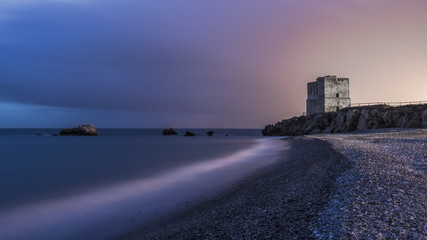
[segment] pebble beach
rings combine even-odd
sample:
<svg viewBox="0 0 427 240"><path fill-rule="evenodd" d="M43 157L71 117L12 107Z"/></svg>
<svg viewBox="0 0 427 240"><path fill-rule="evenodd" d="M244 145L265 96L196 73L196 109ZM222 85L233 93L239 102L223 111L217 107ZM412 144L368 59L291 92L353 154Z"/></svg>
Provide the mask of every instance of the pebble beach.
<svg viewBox="0 0 427 240"><path fill-rule="evenodd" d="M142 227L138 230L120 236L114 239L344 239L427 239L427 129L381 129L362 132L338 134L323 134L297 137L283 140L291 143L291 149L284 152L283 160L275 165L260 170L221 194L172 215L167 219Z"/></svg>
<svg viewBox="0 0 427 240"><path fill-rule="evenodd" d="M352 162L353 167L337 179L332 196L327 204L312 223L310 227L315 237L320 239L333 238L374 239L427 239L427 129L413 130L391 130L383 129L375 132L356 134L322 135L313 137L331 143L333 148Z"/></svg>

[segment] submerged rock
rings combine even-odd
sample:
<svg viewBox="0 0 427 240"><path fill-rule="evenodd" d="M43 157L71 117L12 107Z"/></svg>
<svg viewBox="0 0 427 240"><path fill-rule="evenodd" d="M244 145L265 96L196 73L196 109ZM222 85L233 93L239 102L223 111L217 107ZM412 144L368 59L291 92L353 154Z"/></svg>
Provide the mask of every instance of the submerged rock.
<svg viewBox="0 0 427 240"><path fill-rule="evenodd" d="M69 128L61 130L59 134L62 135L71 135L90 136L94 136L98 135L98 133L94 125L90 124L84 124L73 128Z"/></svg>
<svg viewBox="0 0 427 240"><path fill-rule="evenodd" d="M172 128L167 128L169 129L164 129L163 132L162 136L163 135L178 135L178 133Z"/></svg>
<svg viewBox="0 0 427 240"><path fill-rule="evenodd" d="M214 132L215 131L208 131L206 134L209 136L213 136Z"/></svg>
<svg viewBox="0 0 427 240"><path fill-rule="evenodd" d="M184 136L195 136L195 133L188 131L187 130Z"/></svg>

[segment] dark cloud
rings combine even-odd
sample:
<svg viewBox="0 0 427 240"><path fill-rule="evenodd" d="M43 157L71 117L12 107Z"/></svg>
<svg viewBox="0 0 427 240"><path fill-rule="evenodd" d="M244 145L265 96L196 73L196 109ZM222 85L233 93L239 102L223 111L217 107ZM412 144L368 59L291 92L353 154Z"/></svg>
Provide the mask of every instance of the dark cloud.
<svg viewBox="0 0 427 240"><path fill-rule="evenodd" d="M394 0L388 4L330 0L325 3L314 1L270 1L266 3L255 0L235 1L222 0L212 1L186 0L181 1L91 0L74 4L69 1L51 1L47 4L34 3L19 7L0 8L2 14L9 17L0 21L0 103L28 104L28 106L46 106L50 115L64 122L72 115L77 119L91 115L91 119L110 119L111 126L125 127L129 125L145 127L164 125L210 127L260 127L283 118L301 114L304 110L306 82L314 80L318 75L335 74L351 78L352 96L357 101L415 100L406 96L394 100L405 92L417 99L425 97L425 81L418 77L424 75L425 50L426 32L419 23L425 22L425 1L419 1L412 7ZM388 88L379 97L377 89L384 87ZM411 84L402 83L401 78L409 79ZM368 89L364 86L375 84ZM109 121L103 121L105 127Z"/></svg>
<svg viewBox="0 0 427 240"><path fill-rule="evenodd" d="M0 93L0 100L52 106L137 111L157 113L166 112L178 114L213 114L250 115L260 105L256 97L261 91L257 73L244 62L252 59L241 59L233 64L229 59L242 46L225 43L224 38L234 41L233 37L220 35L231 33L223 19L211 19L215 14L205 9L210 16L200 17L204 24L184 14L193 14L184 8L177 11L168 7L161 9L145 4L146 9L134 8L136 3L120 5L116 12L111 5L98 9L93 6L65 5L38 6L18 11L15 19L0 25L0 35L4 36L0 42L0 70L1 74ZM228 52L223 50L230 47L238 49Z"/></svg>

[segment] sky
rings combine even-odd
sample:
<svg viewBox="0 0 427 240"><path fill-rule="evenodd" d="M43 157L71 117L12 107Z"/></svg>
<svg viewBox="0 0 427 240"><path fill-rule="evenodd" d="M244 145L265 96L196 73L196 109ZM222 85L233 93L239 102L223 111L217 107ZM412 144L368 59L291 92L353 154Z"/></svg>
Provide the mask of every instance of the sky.
<svg viewBox="0 0 427 240"><path fill-rule="evenodd" d="M0 0L0 128L58 128L90 123L101 128L262 128L265 124L274 123L282 119L300 115L305 112L306 84L319 76L332 75L350 78L350 95L353 103L380 102L427 101L427 1L421 0L400 1L396 0L272 0L268 1L252 0L161 0Z"/></svg>

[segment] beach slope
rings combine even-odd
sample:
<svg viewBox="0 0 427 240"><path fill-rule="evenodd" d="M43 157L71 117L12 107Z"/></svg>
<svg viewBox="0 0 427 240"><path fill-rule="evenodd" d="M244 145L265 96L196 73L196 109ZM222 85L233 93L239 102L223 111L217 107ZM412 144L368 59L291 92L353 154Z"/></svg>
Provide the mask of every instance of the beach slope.
<svg viewBox="0 0 427 240"><path fill-rule="evenodd" d="M173 215L168 219L142 228L137 231L120 236L118 239L290 239L331 238L335 239L360 238L372 239L383 238L403 238L422 239L427 237L425 228L426 218L427 174L427 129L409 130L384 129L375 131L347 134L326 134L288 139L292 145L291 149L285 152L283 161L272 167L263 169L215 198L184 211Z"/></svg>
<svg viewBox="0 0 427 240"><path fill-rule="evenodd" d="M353 167L338 178L333 190L333 195L329 202L311 225L310 229L314 232L316 237L321 239L328 238L375 239L427 239L426 225L427 217L427 129L409 130L392 130L382 129L379 130L353 134L337 134L317 135L312 137L331 143L334 149L339 152L352 162Z"/></svg>
<svg viewBox="0 0 427 240"><path fill-rule="evenodd" d="M349 162L337 152L332 149L330 144L322 140L297 138L290 140L291 149L285 152L284 160L275 166L263 169L226 192L215 198L174 216L165 221L145 227L136 232L122 236L117 239L163 239L167 238L178 239L244 239L267 238L276 239L303 236L312 236L309 225L327 203L328 198L337 176L351 167Z"/></svg>

